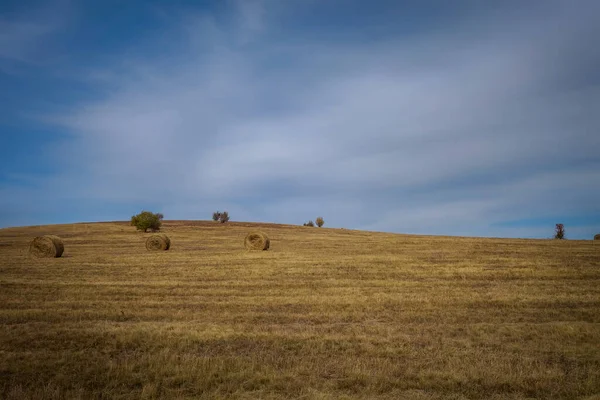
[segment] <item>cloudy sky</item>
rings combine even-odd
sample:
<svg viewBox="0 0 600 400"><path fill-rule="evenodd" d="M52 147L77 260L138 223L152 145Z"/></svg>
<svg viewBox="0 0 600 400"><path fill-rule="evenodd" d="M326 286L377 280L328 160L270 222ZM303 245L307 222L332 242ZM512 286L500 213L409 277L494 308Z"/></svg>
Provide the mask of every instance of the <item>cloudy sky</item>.
<svg viewBox="0 0 600 400"><path fill-rule="evenodd" d="M600 0L501 0L495 1L447 0L362 0L74 1L37 1L3 0L0 11L0 227L88 221L126 220L143 209L164 213L166 219L209 219L214 210L228 210L233 220L299 224L323 215L327 226L407 233L550 238L556 223L565 223L567 238L591 238L600 227Z"/></svg>

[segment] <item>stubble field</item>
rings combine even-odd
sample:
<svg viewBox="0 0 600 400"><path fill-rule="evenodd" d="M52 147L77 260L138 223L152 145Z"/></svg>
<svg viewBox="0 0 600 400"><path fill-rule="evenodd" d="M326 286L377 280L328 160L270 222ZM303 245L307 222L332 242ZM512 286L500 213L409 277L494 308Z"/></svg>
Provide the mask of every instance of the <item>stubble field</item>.
<svg viewBox="0 0 600 400"><path fill-rule="evenodd" d="M147 252L143 244L148 234L138 233L126 223L97 223L0 229L0 399L283 399L553 399L600 399L600 241L487 239L416 236L281 225L166 220L163 231L172 239L171 251ZM29 240L44 233L62 236L66 252L60 259L34 259L27 254ZM248 253L243 246L244 235L258 228L271 238L270 251Z"/></svg>

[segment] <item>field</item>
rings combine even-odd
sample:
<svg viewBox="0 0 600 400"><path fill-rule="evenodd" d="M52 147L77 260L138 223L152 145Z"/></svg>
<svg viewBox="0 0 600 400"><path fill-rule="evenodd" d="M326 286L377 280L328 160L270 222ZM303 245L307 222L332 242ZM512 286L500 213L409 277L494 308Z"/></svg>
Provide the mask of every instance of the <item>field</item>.
<svg viewBox="0 0 600 400"><path fill-rule="evenodd" d="M148 234L138 233L126 223L97 223L0 229L0 399L286 399L600 399L600 241L487 239L403 235L282 225L183 221L165 221L164 230L172 239L171 251L147 252L143 244ZM42 233L62 236L66 253L59 259L32 259L27 254L29 240ZM271 250L263 252L247 252L242 245L246 233L259 228L271 238Z"/></svg>

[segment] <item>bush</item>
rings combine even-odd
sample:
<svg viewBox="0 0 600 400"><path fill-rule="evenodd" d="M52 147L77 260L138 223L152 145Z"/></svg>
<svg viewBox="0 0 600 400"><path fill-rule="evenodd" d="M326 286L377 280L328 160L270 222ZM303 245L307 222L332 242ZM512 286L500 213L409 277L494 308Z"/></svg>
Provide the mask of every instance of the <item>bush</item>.
<svg viewBox="0 0 600 400"><path fill-rule="evenodd" d="M565 234L564 225L562 224L556 224L555 230L555 234L554 238L557 239L564 239Z"/></svg>
<svg viewBox="0 0 600 400"><path fill-rule="evenodd" d="M225 211L221 213L220 212L220 216L219 220L221 223L225 223L229 221L230 218L227 211Z"/></svg>
<svg viewBox="0 0 600 400"><path fill-rule="evenodd" d="M224 223L228 222L230 218L227 211L221 212L217 211L213 213L212 217L213 221L218 222Z"/></svg>
<svg viewBox="0 0 600 400"><path fill-rule="evenodd" d="M153 232L159 231L162 224L163 214L159 213L153 213L149 211L143 211L138 214L131 217L131 225L136 227L139 231L147 232L149 229Z"/></svg>
<svg viewBox="0 0 600 400"><path fill-rule="evenodd" d="M321 217L317 217L315 221L316 221L316 225L319 227L322 227L324 224L324 219Z"/></svg>
<svg viewBox="0 0 600 400"><path fill-rule="evenodd" d="M312 220L311 221L307 221L309 222L303 224L303 226L315 227L314 226L314 224Z"/></svg>
<svg viewBox="0 0 600 400"><path fill-rule="evenodd" d="M597 233L594 237L594 240L600 240L600 233L598 235Z"/></svg>

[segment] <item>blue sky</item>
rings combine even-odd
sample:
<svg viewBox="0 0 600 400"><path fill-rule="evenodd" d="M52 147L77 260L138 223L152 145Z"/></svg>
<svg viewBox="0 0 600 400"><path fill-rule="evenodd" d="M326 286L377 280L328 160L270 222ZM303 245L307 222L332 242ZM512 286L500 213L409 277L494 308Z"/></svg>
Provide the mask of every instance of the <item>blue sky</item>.
<svg viewBox="0 0 600 400"><path fill-rule="evenodd" d="M88 221L125 220L143 209L162 212L166 219L209 219L214 210L228 210L233 220L300 224L321 215L328 226L404 233L551 238L555 223L564 223L568 238L590 238L600 231L600 22L600 3L594 0L494 1L373 1L336 0L110 1L4 1L0 5L0 227Z"/></svg>

